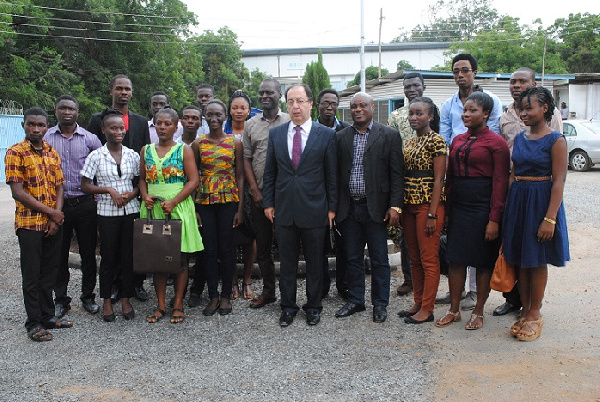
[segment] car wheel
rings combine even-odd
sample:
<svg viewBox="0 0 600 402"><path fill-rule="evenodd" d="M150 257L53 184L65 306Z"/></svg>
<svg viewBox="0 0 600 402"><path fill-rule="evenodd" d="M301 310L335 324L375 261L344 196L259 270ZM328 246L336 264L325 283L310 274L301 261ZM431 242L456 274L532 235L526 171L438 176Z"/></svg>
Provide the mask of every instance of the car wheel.
<svg viewBox="0 0 600 402"><path fill-rule="evenodd" d="M584 151L577 151L572 153L570 157L570 162L569 160L570 165L573 170L582 172L586 171L590 169L590 164L588 156Z"/></svg>

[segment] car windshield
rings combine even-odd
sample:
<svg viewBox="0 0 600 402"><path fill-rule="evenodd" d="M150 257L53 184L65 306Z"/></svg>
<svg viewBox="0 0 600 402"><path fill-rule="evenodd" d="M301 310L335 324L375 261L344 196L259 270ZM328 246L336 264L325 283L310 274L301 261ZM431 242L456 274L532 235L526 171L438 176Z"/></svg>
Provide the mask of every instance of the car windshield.
<svg viewBox="0 0 600 402"><path fill-rule="evenodd" d="M594 133L596 134L600 134L600 121L587 121L581 123L582 125L590 130Z"/></svg>

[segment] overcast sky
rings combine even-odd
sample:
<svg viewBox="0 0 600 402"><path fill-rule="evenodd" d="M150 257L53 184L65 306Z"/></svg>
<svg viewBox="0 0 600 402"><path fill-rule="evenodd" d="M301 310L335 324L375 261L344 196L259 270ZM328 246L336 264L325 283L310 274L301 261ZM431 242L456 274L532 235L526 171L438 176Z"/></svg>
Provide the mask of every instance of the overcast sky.
<svg viewBox="0 0 600 402"><path fill-rule="evenodd" d="M294 1L234 0L225 1L183 0L188 6L189 10L195 12L199 19L198 34L207 29L215 30L226 25L237 34L243 49L286 48L346 45L360 44L360 0L298 0ZM378 43L379 17L381 8L383 10L382 43L388 43L404 29L409 29L419 24L428 24L428 6L436 0L365 0L365 43ZM530 24L535 18L541 18L544 26L551 25L557 18L568 17L569 13L587 12L600 15L600 2L593 0L556 0L544 1L522 0L492 0L499 13L521 18L520 22Z"/></svg>

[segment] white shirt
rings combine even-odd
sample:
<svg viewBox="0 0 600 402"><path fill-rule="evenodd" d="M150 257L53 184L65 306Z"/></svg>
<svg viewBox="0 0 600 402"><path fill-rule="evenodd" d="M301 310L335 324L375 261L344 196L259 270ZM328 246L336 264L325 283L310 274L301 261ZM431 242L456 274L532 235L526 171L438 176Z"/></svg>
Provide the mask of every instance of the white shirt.
<svg viewBox="0 0 600 402"><path fill-rule="evenodd" d="M303 152L312 126L312 120L308 119L304 124L300 125L301 129L301 135L302 143L301 148ZM290 121L288 128L287 138L288 148L290 159L292 159L293 141L294 136L296 132L295 128L296 124Z"/></svg>
<svg viewBox="0 0 600 402"><path fill-rule="evenodd" d="M149 132L150 134L150 139L151 143L158 143L159 139L156 130L153 119L152 119L148 121ZM183 133L183 127L181 123L182 122L178 122L178 127L172 139L176 142L181 142L181 140L180 139Z"/></svg>
<svg viewBox="0 0 600 402"><path fill-rule="evenodd" d="M126 146L122 146L122 152L120 168L121 172L121 176L119 176L116 163L106 145L95 150L89 154L81 171L81 176L91 179L97 178L97 185L101 187L113 188L119 193L129 192L133 191L133 185L132 180L140 175L140 155ZM139 213L140 209L140 203L136 197L129 201L124 207L118 208L111 198L110 194L99 194L97 205L97 214L100 216L107 216L111 217Z"/></svg>

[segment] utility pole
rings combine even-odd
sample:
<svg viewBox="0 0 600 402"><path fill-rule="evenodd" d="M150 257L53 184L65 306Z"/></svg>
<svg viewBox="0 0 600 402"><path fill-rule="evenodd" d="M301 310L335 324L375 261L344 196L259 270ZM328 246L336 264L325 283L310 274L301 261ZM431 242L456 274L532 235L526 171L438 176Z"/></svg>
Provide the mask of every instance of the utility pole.
<svg viewBox="0 0 600 402"><path fill-rule="evenodd" d="M378 74L378 78L381 78L382 53L381 48L381 40L382 26L383 16L382 12L382 8L380 8L380 15L379 34L379 44L378 49L379 55Z"/></svg>
<svg viewBox="0 0 600 402"><path fill-rule="evenodd" d="M360 53L361 75L361 92L366 92L366 80L365 76L364 53L364 37L365 39L364 30L364 0L361 0L360 4L361 6L361 38Z"/></svg>

